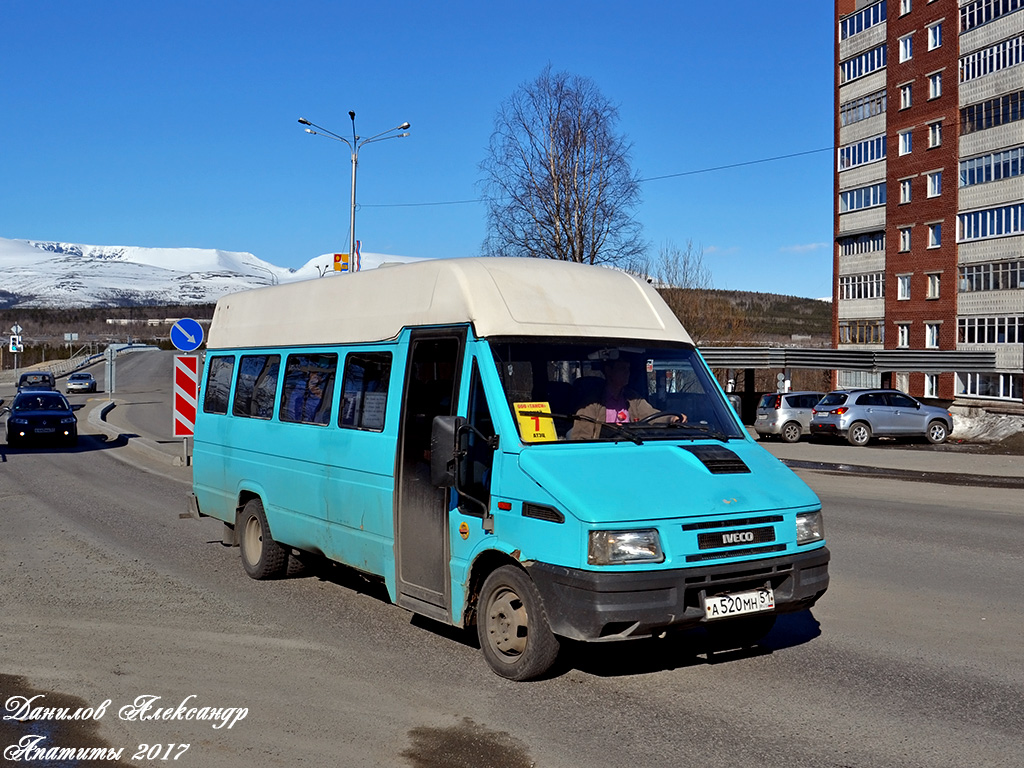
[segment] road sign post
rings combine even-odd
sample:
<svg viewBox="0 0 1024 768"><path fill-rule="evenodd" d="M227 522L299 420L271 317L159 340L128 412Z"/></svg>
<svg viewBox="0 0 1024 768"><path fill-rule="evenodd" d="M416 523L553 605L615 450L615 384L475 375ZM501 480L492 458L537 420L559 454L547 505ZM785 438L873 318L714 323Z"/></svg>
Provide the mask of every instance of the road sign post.
<svg viewBox="0 0 1024 768"><path fill-rule="evenodd" d="M105 368L105 384L108 395L108 401L111 400L116 388L116 364L117 351L114 346L109 346L104 350Z"/></svg>

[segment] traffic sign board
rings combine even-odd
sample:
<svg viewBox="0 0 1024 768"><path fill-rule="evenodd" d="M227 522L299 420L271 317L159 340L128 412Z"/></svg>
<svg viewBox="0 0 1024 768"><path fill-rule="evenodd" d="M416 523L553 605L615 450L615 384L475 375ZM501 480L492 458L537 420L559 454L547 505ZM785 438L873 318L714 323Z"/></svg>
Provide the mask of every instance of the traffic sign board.
<svg viewBox="0 0 1024 768"><path fill-rule="evenodd" d="M199 360L198 356L177 355L174 362L173 397L173 437L188 437L193 435L198 401L199 379Z"/></svg>
<svg viewBox="0 0 1024 768"><path fill-rule="evenodd" d="M184 352L191 352L195 350L203 343L204 333L202 326L196 320L189 318L184 318L177 321L171 328L170 337L171 341L176 348Z"/></svg>

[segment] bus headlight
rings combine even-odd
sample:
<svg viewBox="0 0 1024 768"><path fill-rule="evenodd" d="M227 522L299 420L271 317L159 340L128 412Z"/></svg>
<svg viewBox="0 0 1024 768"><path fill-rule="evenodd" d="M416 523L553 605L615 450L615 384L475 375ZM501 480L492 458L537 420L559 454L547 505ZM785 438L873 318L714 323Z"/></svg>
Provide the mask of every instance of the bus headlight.
<svg viewBox="0 0 1024 768"><path fill-rule="evenodd" d="M589 535L588 552L588 565L610 565L631 562L661 562L665 559L660 544L660 538L656 529L644 529L646 530L612 531L591 531Z"/></svg>
<svg viewBox="0 0 1024 768"><path fill-rule="evenodd" d="M820 510L813 512L803 513L796 515L797 544L802 545L822 540L824 536L822 513Z"/></svg>

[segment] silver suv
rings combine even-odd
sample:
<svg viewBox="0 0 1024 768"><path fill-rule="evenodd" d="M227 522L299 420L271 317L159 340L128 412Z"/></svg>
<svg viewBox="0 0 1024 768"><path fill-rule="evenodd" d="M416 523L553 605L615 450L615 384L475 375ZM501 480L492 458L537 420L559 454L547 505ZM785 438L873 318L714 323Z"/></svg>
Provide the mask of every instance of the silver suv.
<svg viewBox="0 0 1024 768"><path fill-rule="evenodd" d="M923 404L903 392L887 389L852 389L831 391L814 408L810 424L810 436L830 436L845 437L851 445L864 446L875 436L908 437L923 437L933 444L943 443L953 431L953 418L948 410Z"/></svg>
<svg viewBox="0 0 1024 768"><path fill-rule="evenodd" d="M797 443L802 435L808 432L813 408L825 394L821 392L801 391L785 393L769 393L762 396L757 408L754 428L760 438L778 435L785 443Z"/></svg>

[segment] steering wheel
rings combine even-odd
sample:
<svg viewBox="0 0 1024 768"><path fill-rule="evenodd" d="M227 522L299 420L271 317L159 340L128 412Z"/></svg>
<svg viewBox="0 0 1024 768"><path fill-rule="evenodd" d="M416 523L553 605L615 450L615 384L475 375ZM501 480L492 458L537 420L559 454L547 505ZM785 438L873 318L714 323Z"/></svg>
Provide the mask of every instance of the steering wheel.
<svg viewBox="0 0 1024 768"><path fill-rule="evenodd" d="M678 412L664 411L659 411L636 421L635 424L647 424L659 418L668 417L676 417L678 421L683 422L686 420L684 415Z"/></svg>

